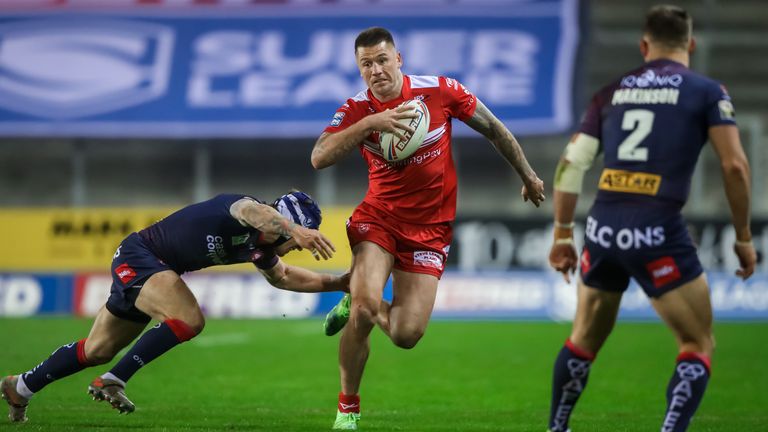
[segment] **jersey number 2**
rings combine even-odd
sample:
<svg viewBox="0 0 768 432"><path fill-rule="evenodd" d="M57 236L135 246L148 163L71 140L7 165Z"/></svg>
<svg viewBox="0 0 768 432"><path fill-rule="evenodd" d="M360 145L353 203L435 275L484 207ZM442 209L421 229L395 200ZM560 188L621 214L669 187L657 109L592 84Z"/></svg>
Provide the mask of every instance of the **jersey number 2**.
<svg viewBox="0 0 768 432"><path fill-rule="evenodd" d="M618 147L618 159L629 161L648 161L648 148L637 148L641 143L651 132L654 119L654 114L652 111L639 109L625 111L622 122L622 130L627 131L632 131Z"/></svg>

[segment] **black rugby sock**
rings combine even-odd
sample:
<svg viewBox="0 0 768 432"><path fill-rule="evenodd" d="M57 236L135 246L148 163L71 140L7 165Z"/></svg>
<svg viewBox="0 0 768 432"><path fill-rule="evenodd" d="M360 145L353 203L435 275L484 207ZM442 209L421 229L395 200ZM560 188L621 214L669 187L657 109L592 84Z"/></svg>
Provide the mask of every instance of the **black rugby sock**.
<svg viewBox="0 0 768 432"><path fill-rule="evenodd" d="M702 399L707 385L710 373L710 361L708 357L695 353L681 353L677 358L676 367L667 389L667 410L661 427L661 432L681 432L686 430Z"/></svg>
<svg viewBox="0 0 768 432"><path fill-rule="evenodd" d="M551 409L548 427L553 432L564 432L568 430L568 423L571 414L579 397L585 388L591 365L596 355L580 349L567 340L565 345L561 350L555 362L553 374Z"/></svg>
<svg viewBox="0 0 768 432"><path fill-rule="evenodd" d="M85 339L62 346L54 351L47 359L31 370L22 375L23 380L29 390L33 392L37 392L54 381L78 372L89 366L84 351Z"/></svg>
<svg viewBox="0 0 768 432"><path fill-rule="evenodd" d="M186 324L182 321L173 319L159 323L143 334L133 346L118 362L109 372L125 382L126 382L142 367L179 344L190 339L197 334Z"/></svg>

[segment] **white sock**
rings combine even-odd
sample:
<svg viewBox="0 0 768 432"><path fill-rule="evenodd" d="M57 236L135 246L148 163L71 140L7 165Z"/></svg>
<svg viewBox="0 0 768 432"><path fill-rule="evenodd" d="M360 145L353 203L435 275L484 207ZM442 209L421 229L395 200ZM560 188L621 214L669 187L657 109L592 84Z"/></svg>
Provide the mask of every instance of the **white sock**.
<svg viewBox="0 0 768 432"><path fill-rule="evenodd" d="M101 375L101 379L106 379L114 381L118 383L123 387L126 387L126 383L122 380L113 374L109 372L106 373Z"/></svg>
<svg viewBox="0 0 768 432"><path fill-rule="evenodd" d="M34 394L27 386L24 380L22 375L19 375L16 386L16 392L21 396L29 400Z"/></svg>

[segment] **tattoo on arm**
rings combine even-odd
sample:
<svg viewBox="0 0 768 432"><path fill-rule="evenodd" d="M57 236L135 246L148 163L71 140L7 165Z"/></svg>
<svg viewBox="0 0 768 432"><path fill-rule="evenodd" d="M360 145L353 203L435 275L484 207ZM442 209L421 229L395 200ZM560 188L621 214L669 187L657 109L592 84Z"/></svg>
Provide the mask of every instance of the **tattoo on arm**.
<svg viewBox="0 0 768 432"><path fill-rule="evenodd" d="M477 104L475 112L471 118L466 121L466 124L476 131L480 133L493 143L497 150L515 169L522 178L526 179L531 177L535 174L527 161L520 145L510 131L493 114L480 100L477 100Z"/></svg>
<svg viewBox="0 0 768 432"><path fill-rule="evenodd" d="M272 233L288 237L297 225L292 221L284 217L276 210L270 206L252 201L250 201L244 204L238 219L244 225L250 226L266 233Z"/></svg>
<svg viewBox="0 0 768 432"><path fill-rule="evenodd" d="M342 131L332 134L325 132L319 137L312 151L311 158L314 160L318 158L326 161L330 161L330 165L340 160L364 139L371 132L366 129L360 129L353 126ZM335 142L329 144L329 138L333 135Z"/></svg>
<svg viewBox="0 0 768 432"><path fill-rule="evenodd" d="M278 214L272 217L268 222L272 232L274 232L281 236L288 237L290 236L290 232L295 224L295 223L285 218Z"/></svg>

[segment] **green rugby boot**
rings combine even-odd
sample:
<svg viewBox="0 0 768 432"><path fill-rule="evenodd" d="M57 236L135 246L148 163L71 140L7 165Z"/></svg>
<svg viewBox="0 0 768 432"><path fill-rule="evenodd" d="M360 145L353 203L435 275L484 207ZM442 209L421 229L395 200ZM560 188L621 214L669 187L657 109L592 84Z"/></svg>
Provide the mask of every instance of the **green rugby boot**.
<svg viewBox="0 0 768 432"><path fill-rule="evenodd" d="M340 411L337 411L336 419L332 429L335 430L358 430L358 423L360 419L360 413L344 413Z"/></svg>
<svg viewBox="0 0 768 432"><path fill-rule="evenodd" d="M332 336L339 332L346 324L349 319L351 299L350 294L345 294L343 298L338 302L326 316L323 326L324 326L324 331L327 336Z"/></svg>

